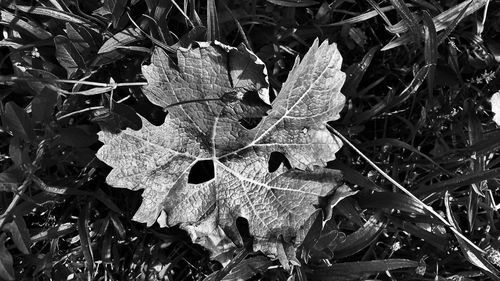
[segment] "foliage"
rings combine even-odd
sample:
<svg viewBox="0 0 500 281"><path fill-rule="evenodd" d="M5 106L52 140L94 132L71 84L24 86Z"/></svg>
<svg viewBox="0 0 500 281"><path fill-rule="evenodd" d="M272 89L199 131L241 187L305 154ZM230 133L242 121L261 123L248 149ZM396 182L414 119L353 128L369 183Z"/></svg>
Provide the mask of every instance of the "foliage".
<svg viewBox="0 0 500 281"><path fill-rule="evenodd" d="M256 280L285 280L290 276L298 280L344 280L392 278L398 280L475 280L498 279L499 224L496 202L498 198L498 128L492 117L498 110L498 96L488 99L499 89L499 3L484 0L464 1L283 1L160 1L156 0L74 1L4 1L0 2L2 37L0 43L1 118L0 227L0 278L7 280L89 279L134 280L234 280L241 278ZM107 186L105 179L112 169L95 157L103 142L108 149L111 136L137 133L149 128L160 131L179 109L195 106L152 98L151 72L141 70L165 68L167 64L158 65L158 56L180 65L179 51L217 40L221 46L244 46L265 64L258 73L268 72L268 80L250 79L269 88L269 100L280 101L290 82L304 77L293 72L297 69L306 74L311 65L294 68L296 56L303 57L317 39L336 43L343 60L341 68L347 75L341 91L347 100L339 120L329 123L340 136L359 149L359 153L345 144L335 155L319 153L328 168L341 170L346 186L359 192L346 198L322 198L323 211L307 220L308 231L295 254L285 247L276 247L276 261L249 246L253 240L252 219L231 221L232 229L248 239L227 254L230 261L222 265L210 259L210 251L197 245L177 226L161 228L131 221L146 193ZM283 153L272 161L280 173L290 173L290 167L306 171L292 157L302 157L295 151ZM262 120L241 120L248 126L262 126L278 107L274 104L267 117L262 115L270 107L264 103L255 112ZM240 104L233 84L223 97L227 104ZM330 115L310 125L319 127L334 118ZM404 186L416 197L401 193L398 183ZM196 80L186 86L198 88ZM328 101L314 101L320 107ZM441 218L429 212L431 206ZM268 168L266 160L258 166Z"/></svg>

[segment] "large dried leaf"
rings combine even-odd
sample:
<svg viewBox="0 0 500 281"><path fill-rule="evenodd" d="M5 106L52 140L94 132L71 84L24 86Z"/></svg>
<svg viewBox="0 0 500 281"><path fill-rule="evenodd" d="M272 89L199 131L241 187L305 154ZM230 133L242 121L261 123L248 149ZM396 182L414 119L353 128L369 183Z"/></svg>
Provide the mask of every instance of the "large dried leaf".
<svg viewBox="0 0 500 281"><path fill-rule="evenodd" d="M99 136L104 145L96 156L114 168L107 178L109 185L135 190L143 189L143 202L133 219L152 225L158 217L161 211L165 211L158 221L171 225L179 224L191 234L192 238L215 251L223 251L228 237L237 244L242 244L235 221L241 217L248 221L250 235L254 236L254 249L276 255L282 242L293 248L298 246L307 232L304 222L314 213L319 196L324 196L335 190L342 178L339 171L322 168L329 161L335 159L335 152L341 147L341 141L332 136L325 127L325 122L337 119L346 98L339 92L346 76L340 71L341 57L335 45L315 42L300 64L298 58L274 103L270 107L264 63L242 45L237 49L217 43L198 43L199 47L179 48L175 64L160 48L155 48L150 65L143 66L143 73L149 84L144 90L146 95L153 103L168 109L169 113L162 126L155 126L144 120L142 129L138 131L128 129L117 135L101 132ZM190 171L202 161L213 168L213 179L197 184L189 183ZM275 171L269 173L268 162L272 152L279 152L287 158L292 170L281 166ZM261 119L256 127L247 129L241 119Z"/></svg>

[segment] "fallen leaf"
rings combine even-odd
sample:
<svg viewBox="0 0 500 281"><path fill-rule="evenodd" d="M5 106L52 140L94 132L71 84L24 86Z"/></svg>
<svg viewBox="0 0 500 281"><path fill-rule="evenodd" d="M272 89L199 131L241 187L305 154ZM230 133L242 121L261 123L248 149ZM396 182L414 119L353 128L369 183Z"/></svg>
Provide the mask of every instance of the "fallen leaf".
<svg viewBox="0 0 500 281"><path fill-rule="evenodd" d="M99 132L99 138L104 144L96 156L113 168L106 181L112 186L134 190L144 189L142 204L133 219L152 225L162 211L162 219L170 226L178 224L189 232L194 241L209 246L217 255L228 249L227 237L238 246L243 246L235 221L241 217L248 221L250 235L254 236L254 250L276 257L279 247L299 247L307 232L305 223L316 210L319 196L331 195L340 184L342 177L340 171L323 168L327 162L335 159L335 153L342 145L341 141L329 133L325 126L325 122L337 119L346 99L340 92L345 76L340 70L342 58L334 44L322 43L319 47L317 39L301 61L297 58L288 78L274 102L269 107L268 86L264 63L243 46L234 48L218 43L200 43L194 47L178 49L175 64L160 47L154 50L150 65L143 66L143 73L149 84L143 90L151 102L169 110L163 125L156 127L143 118L143 127L138 131L127 129L118 134ZM274 152L282 153L293 168L288 169L282 165L271 173L268 169L269 156ZM192 184L192 178L203 172L213 176ZM256 120L256 127L245 128L243 118ZM196 169L199 165L208 170Z"/></svg>

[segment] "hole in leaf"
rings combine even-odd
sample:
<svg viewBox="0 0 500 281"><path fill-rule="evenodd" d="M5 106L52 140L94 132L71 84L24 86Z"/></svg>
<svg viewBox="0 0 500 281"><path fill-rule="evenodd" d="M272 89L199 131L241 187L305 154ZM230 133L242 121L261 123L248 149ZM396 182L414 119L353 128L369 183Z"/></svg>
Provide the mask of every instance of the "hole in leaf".
<svg viewBox="0 0 500 281"><path fill-rule="evenodd" d="M280 166L282 163L287 169L291 169L291 165L287 158L286 159L285 155L279 152L272 152L269 158L268 165L268 171L271 173L275 172Z"/></svg>
<svg viewBox="0 0 500 281"><path fill-rule="evenodd" d="M251 236L249 230L249 225L248 220L242 217L238 217L236 220L236 226L240 235L244 241L250 238L251 238Z"/></svg>
<svg viewBox="0 0 500 281"><path fill-rule="evenodd" d="M198 184L206 182L214 178L214 164L212 160L202 160L204 161L199 161L194 164L190 171L188 178L188 183L194 184Z"/></svg>

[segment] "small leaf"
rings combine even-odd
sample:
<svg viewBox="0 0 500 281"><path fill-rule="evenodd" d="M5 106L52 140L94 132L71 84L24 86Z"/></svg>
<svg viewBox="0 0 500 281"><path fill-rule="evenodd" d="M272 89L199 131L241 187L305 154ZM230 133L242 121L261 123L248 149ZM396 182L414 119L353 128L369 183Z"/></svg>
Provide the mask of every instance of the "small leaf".
<svg viewBox="0 0 500 281"><path fill-rule="evenodd" d="M54 108L57 102L58 94L52 90L45 88L38 95L33 98L32 103L32 113L33 121L46 124L54 114Z"/></svg>
<svg viewBox="0 0 500 281"><path fill-rule="evenodd" d="M52 73L48 71L40 69L27 69L26 72L23 72L23 76L30 77L34 77L33 81L30 81L26 83L32 90L32 94L36 97L40 93L46 88L50 89L51 91L56 92L60 89L64 89L65 85L55 82L59 77ZM44 81L35 81L38 79L42 80Z"/></svg>
<svg viewBox="0 0 500 281"><path fill-rule="evenodd" d="M67 22L66 25L66 30L67 36L72 43L78 51L83 57L88 59L91 54L95 52L97 48L95 40L88 29L83 26Z"/></svg>
<svg viewBox="0 0 500 281"><path fill-rule="evenodd" d="M12 192L16 191L24 179L25 177L22 171L21 170L18 166L11 166L6 170L0 173L0 191L8 192Z"/></svg>
<svg viewBox="0 0 500 281"><path fill-rule="evenodd" d="M30 234L23 217L15 215L12 221L8 223L4 224L2 229L7 232L9 232L12 239L18 250L25 254L30 254L30 247L31 245Z"/></svg>
<svg viewBox="0 0 500 281"><path fill-rule="evenodd" d="M13 135L18 137L26 141L30 142L34 140L35 136L29 115L27 114L25 110L21 108L14 102L11 101L6 104L5 109L5 122L8 128L12 131Z"/></svg>
<svg viewBox="0 0 500 281"><path fill-rule="evenodd" d="M31 159L29 153L29 146L24 143L19 137L14 136L10 141L9 150L9 155L12 160L17 167L27 164L31 162Z"/></svg>
<svg viewBox="0 0 500 281"><path fill-rule="evenodd" d="M15 274L13 266L13 260L12 256L5 246L5 234L1 233L3 234L0 234L0 279L3 279L11 281L15 280Z"/></svg>
<svg viewBox="0 0 500 281"><path fill-rule="evenodd" d="M85 63L83 58L73 44L68 38L61 35L59 35L54 38L54 42L56 47L56 58L61 65L66 69L68 78L71 78L81 74L85 68Z"/></svg>

